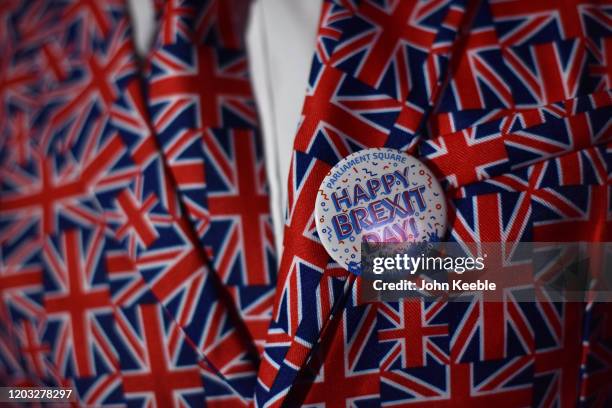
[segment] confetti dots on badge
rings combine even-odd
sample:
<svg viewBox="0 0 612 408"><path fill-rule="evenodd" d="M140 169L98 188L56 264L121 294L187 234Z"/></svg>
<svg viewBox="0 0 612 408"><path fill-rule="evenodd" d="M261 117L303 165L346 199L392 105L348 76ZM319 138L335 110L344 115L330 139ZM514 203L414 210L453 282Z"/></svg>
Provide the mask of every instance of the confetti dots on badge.
<svg viewBox="0 0 612 408"><path fill-rule="evenodd" d="M334 166L324 179L320 187L315 206L315 218L320 238L327 251L334 260L353 273L359 273L360 247L362 240L374 242L418 242L436 240L443 236L446 230L446 205L443 192L435 177L427 167L416 158L393 149L383 148L365 150L349 155Z"/></svg>

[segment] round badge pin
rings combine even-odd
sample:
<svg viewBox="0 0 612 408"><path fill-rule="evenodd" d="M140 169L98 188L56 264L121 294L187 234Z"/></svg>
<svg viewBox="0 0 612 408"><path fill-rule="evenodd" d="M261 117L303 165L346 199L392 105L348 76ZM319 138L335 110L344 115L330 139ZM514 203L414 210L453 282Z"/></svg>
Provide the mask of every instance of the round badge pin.
<svg viewBox="0 0 612 408"><path fill-rule="evenodd" d="M374 148L353 153L337 163L325 177L320 187L316 202L315 214L318 234L325 248L335 261L353 273L360 274L360 250L362 241L375 242L428 242L439 241L446 231L446 204L443 191L432 172L421 162L414 157L394 149L384 148Z"/></svg>

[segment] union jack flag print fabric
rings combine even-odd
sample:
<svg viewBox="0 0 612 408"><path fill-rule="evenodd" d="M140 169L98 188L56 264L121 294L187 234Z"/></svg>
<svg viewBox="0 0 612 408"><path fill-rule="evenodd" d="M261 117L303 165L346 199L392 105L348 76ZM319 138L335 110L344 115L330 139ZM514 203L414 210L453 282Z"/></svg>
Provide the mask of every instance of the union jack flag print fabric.
<svg viewBox="0 0 612 408"><path fill-rule="evenodd" d="M285 406L350 407L381 406L605 406L612 402L612 326L610 304L591 302L560 303L543 295L536 303L524 304L508 289L503 303L489 302L483 294L463 303L418 300L360 303L355 276L330 259L317 235L313 207L321 181L336 163L353 152L372 147L393 147L421 158L444 185L449 209L447 240L460 243L554 241L612 242L612 2L608 0L324 0L302 112L293 143L282 253L275 250L262 141L244 39L249 4L247 0L155 0L156 37L146 57L136 55L126 1L7 0L0 3L0 301L0 385L72 387L81 406ZM513 259L500 257L492 262L507 274L537 273Z"/></svg>

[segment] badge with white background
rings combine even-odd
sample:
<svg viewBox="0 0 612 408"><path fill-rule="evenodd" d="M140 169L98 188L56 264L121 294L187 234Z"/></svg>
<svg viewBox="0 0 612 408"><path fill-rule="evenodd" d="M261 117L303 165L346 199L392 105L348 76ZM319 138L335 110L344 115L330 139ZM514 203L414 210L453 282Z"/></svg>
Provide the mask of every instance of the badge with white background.
<svg viewBox="0 0 612 408"><path fill-rule="evenodd" d="M443 191L433 174L426 166L414 157L393 149L385 148L373 148L351 154L335 165L323 180L317 196L315 212L318 234L325 248L335 261L353 273L360 274L360 250L362 240L372 242L415 242L438 241L446 231L446 205Z"/></svg>

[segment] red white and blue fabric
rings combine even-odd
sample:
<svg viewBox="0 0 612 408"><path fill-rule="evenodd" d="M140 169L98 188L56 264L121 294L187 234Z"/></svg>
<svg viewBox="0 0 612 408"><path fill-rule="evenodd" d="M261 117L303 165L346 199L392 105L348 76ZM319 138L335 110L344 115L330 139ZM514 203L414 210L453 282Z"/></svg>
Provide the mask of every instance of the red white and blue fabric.
<svg viewBox="0 0 612 408"><path fill-rule="evenodd" d="M177 406L437 406L544 406L605 405L611 399L612 333L608 303L519 303L508 290L504 304L478 297L465 304L417 301L358 304L357 279L331 260L317 237L313 213L319 183L335 163L352 152L369 147L390 146L421 157L445 186L450 212L448 240L461 242L612 241L610 182L612 171L612 3L608 1L486 0L325 1L290 169L283 250L277 262L270 220L263 151L243 40L248 8L247 0L156 0L157 35L152 49L142 61L136 56L125 1L8 1L0 4L0 172L0 382L4 385L73 387L82 405ZM494 261L513 275L526 272L510 258Z"/></svg>

